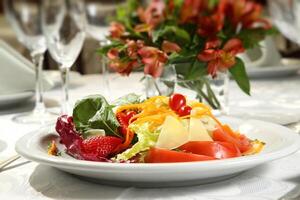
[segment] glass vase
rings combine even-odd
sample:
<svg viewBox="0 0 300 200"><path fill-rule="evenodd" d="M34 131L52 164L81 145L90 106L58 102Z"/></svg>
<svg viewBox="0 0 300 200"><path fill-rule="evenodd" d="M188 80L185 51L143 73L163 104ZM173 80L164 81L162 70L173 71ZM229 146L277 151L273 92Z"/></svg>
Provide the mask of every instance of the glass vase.
<svg viewBox="0 0 300 200"><path fill-rule="evenodd" d="M176 69L175 65L171 65L165 67L164 71L160 77L154 78L148 75L144 77L145 94L147 98L153 96L160 95L169 96L174 93L180 93L186 96L190 99L196 99L210 106L213 110L214 114L219 115L227 115L229 111L228 93L229 91L229 77L227 72L218 72L216 77L214 79L209 75L190 80L184 79L180 75L176 73Z"/></svg>

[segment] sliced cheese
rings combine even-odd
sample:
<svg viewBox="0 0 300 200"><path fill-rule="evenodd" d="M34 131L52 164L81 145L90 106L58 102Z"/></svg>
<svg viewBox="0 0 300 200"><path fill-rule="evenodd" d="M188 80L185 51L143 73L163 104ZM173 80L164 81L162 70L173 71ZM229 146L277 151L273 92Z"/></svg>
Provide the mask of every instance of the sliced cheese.
<svg viewBox="0 0 300 200"><path fill-rule="evenodd" d="M189 133L188 131L178 119L172 116L167 116L162 126L161 132L159 136L158 140L156 144L156 147L160 148L169 149L174 149L188 142L189 138Z"/></svg>
<svg viewBox="0 0 300 200"><path fill-rule="evenodd" d="M217 127L218 125L216 121L209 116L206 115L200 118L200 119L202 123L206 130L210 132L214 131Z"/></svg>
<svg viewBox="0 0 300 200"><path fill-rule="evenodd" d="M192 117L190 118L189 133L189 141L212 141L212 139L207 129L204 125L202 121L202 118L205 116L202 116L198 117ZM200 108L195 108L191 111L191 115L197 116L197 112L201 112L203 110Z"/></svg>
<svg viewBox="0 0 300 200"><path fill-rule="evenodd" d="M195 118L193 116L190 120L189 133L189 141L212 141L212 139L208 132L204 126L202 122L199 118Z"/></svg>

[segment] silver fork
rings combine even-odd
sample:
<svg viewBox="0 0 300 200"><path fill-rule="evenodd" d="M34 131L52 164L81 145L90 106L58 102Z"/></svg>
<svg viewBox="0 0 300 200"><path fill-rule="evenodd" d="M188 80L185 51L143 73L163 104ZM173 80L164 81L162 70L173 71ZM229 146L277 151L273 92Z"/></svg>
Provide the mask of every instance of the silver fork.
<svg viewBox="0 0 300 200"><path fill-rule="evenodd" d="M5 160L0 162L0 171L5 167L13 162L17 160L22 156L19 155L16 155L12 156Z"/></svg>

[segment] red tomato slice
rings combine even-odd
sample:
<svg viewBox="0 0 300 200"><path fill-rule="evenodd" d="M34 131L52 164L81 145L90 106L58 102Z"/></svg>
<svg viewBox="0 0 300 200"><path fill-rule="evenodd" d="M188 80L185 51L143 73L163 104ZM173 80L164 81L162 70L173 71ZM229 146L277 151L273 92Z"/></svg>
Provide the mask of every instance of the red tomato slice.
<svg viewBox="0 0 300 200"><path fill-rule="evenodd" d="M226 142L231 143L236 145L242 153L247 151L247 150L251 149L252 146L250 140L244 135L239 135L235 133L231 130L229 126L225 125L221 128L216 129L213 133L213 140L215 141Z"/></svg>
<svg viewBox="0 0 300 200"><path fill-rule="evenodd" d="M176 93L172 95L171 96L169 100L169 105L172 110L177 111L182 107L186 105L186 99L182 94L178 94Z"/></svg>
<svg viewBox="0 0 300 200"><path fill-rule="evenodd" d="M179 147L179 149L185 151L190 152L194 154L204 155L212 157L214 157L217 159L222 159L236 157L242 156L241 155L240 151L235 144L226 142L222 142L204 141L191 141Z"/></svg>
<svg viewBox="0 0 300 200"><path fill-rule="evenodd" d="M178 115L181 116L186 116L191 114L192 108L191 107L186 105L186 106L181 107L177 112Z"/></svg>
<svg viewBox="0 0 300 200"><path fill-rule="evenodd" d="M199 155L190 153L181 152L169 150L157 148L150 148L149 152L148 153L145 158L145 162L148 163L163 163L182 162L191 162L200 161L215 160L215 158L203 155Z"/></svg>

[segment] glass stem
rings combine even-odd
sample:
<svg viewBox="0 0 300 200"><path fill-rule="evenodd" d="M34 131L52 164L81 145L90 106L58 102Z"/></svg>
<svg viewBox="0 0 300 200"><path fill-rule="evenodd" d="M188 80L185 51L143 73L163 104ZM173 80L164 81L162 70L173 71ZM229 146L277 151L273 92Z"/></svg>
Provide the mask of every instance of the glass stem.
<svg viewBox="0 0 300 200"><path fill-rule="evenodd" d="M44 54L42 53L38 54L33 54L31 55L33 63L34 63L35 67L35 104L34 113L45 113L46 108L45 108L43 96L43 82L42 77L43 79L42 72L43 68Z"/></svg>
<svg viewBox="0 0 300 200"><path fill-rule="evenodd" d="M60 66L61 75L62 83L63 100L62 107L62 114L69 114L69 73L70 69L68 67Z"/></svg>
<svg viewBox="0 0 300 200"><path fill-rule="evenodd" d="M109 95L110 88L109 81L109 75L108 66L108 62L106 57L102 56L102 62L101 71L102 69L103 82L104 94L107 98Z"/></svg>

